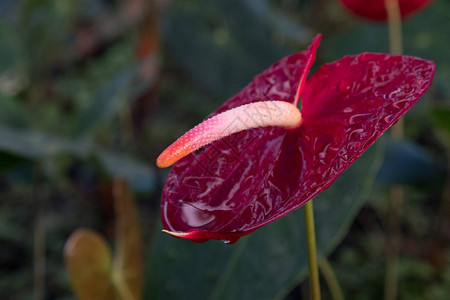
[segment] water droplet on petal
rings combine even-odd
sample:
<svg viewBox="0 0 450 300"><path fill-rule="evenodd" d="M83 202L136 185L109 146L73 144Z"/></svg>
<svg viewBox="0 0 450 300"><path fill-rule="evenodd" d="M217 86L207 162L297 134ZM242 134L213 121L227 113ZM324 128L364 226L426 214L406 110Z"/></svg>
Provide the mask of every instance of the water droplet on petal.
<svg viewBox="0 0 450 300"><path fill-rule="evenodd" d="M338 91L341 93L346 94L350 92L352 87L352 81L343 79L344 80L340 80L338 86Z"/></svg>
<svg viewBox="0 0 450 300"><path fill-rule="evenodd" d="M229 240L223 240L221 241L225 244L229 244L232 242Z"/></svg>
<svg viewBox="0 0 450 300"><path fill-rule="evenodd" d="M185 223L191 227L197 228L203 226L204 226L211 222L215 219L215 216L213 215L209 212L205 210L200 209L196 207L191 204L185 203L183 203L181 207L181 218Z"/></svg>

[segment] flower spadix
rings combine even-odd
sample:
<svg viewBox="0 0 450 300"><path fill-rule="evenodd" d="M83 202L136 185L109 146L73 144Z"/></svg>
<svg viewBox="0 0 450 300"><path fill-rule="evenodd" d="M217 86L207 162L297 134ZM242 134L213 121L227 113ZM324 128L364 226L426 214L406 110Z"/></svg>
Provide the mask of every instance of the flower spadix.
<svg viewBox="0 0 450 300"><path fill-rule="evenodd" d="M301 122L301 114L297 107L290 103L282 101L263 101L243 105L229 110L207 119L187 132L164 151L157 159L157 166L161 168L168 167L187 155L192 152L219 139L241 131L259 127L276 126L282 127L288 129L294 128L299 126Z"/></svg>
<svg viewBox="0 0 450 300"><path fill-rule="evenodd" d="M158 160L158 165L165 166L178 159L169 173L162 193L161 216L166 232L174 236L200 242L212 239L226 240L231 243L236 241L241 237L290 213L330 186L377 138L403 115L423 94L431 84L435 69L433 62L413 57L368 53L345 57L335 62L324 65L306 81L306 77L313 62L320 39L318 35L307 50L281 59L253 79L251 83L211 114L203 123L176 142ZM302 98L300 114L296 107L301 94ZM192 151L205 144L200 151Z"/></svg>

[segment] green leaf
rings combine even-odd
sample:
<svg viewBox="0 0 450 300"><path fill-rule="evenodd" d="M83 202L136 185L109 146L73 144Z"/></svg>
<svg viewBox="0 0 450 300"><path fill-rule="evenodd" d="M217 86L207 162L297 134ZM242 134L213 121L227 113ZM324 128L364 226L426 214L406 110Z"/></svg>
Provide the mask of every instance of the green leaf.
<svg viewBox="0 0 450 300"><path fill-rule="evenodd" d="M112 274L114 283L120 295L122 295L122 300L140 300L142 297L143 273L143 265L142 244L139 223L139 216L133 194L123 180L116 180L114 183L114 204L116 215L116 225L115 223L116 234L115 253Z"/></svg>
<svg viewBox="0 0 450 300"><path fill-rule="evenodd" d="M274 8L269 5L270 4L268 0L248 0L244 2L244 3L255 16L271 25L277 32L277 34L286 39L291 40L300 44L309 44L313 36L312 32L308 28L297 23L290 19L284 14L277 12Z"/></svg>
<svg viewBox="0 0 450 300"><path fill-rule="evenodd" d="M161 233L156 234L149 260L146 296L144 299L207 299L211 300L224 299L263 300L280 299L290 291L306 274L307 260L303 210L301 209L280 220L262 228L243 238L234 245L229 246L213 240L203 244L196 244L190 241L177 239ZM318 195L314 200L318 249L319 256L329 254L342 239L357 212L366 199L371 189L374 178L381 160L383 146L380 142L372 147L327 190Z"/></svg>
<svg viewBox="0 0 450 300"><path fill-rule="evenodd" d="M74 290L80 300L99 299L97 300L118 299L114 294L113 285L111 281L112 257L110 248L105 239L93 230L87 229L78 229L69 238L64 248L64 256L71 283Z"/></svg>
<svg viewBox="0 0 450 300"><path fill-rule="evenodd" d="M449 134L450 134L450 108L435 108L431 110L430 114L430 118L433 124L437 127L445 131Z"/></svg>
<svg viewBox="0 0 450 300"><path fill-rule="evenodd" d="M251 80L253 76L275 61L288 54L288 49L272 41L275 34L273 25L265 18L261 17L261 12L245 1L236 0L228 1L202 1L194 6L185 2L179 2L167 11L163 20L163 37L168 45L168 49L189 75L199 86L207 90L214 95L222 97L228 97L234 94Z"/></svg>
<svg viewBox="0 0 450 300"><path fill-rule="evenodd" d="M64 248L64 256L72 287L80 300L107 300L137 300L141 299L143 278L142 249L139 225L139 217L133 195L123 180L117 178L114 184L114 206L116 214L115 229L115 252L113 256L111 250L105 239L96 232L90 229L78 229L68 239Z"/></svg>
<svg viewBox="0 0 450 300"><path fill-rule="evenodd" d="M15 68L19 60L19 58L15 46L11 41L13 37L10 31L7 30L10 28L7 23L2 20L0 24L0 75L4 75L3 73L7 70ZM1 0L0 2L0 11L1 9Z"/></svg>
<svg viewBox="0 0 450 300"><path fill-rule="evenodd" d="M412 142L404 140L387 139L386 154L382 165L376 178L376 181L383 184L408 184L432 182L440 177L444 177L445 169L436 162L431 155L423 148Z"/></svg>
<svg viewBox="0 0 450 300"><path fill-rule="evenodd" d="M25 126L30 124L29 112L26 107L18 103L17 99L5 95L0 92L0 121L5 124L18 127Z"/></svg>
<svg viewBox="0 0 450 300"><path fill-rule="evenodd" d="M115 115L128 99L128 89L131 85L133 79L139 70L138 65L134 65L120 72L102 86L97 95L94 96L89 106L80 114L78 123L75 127L73 135L78 137L84 135L95 125Z"/></svg>
<svg viewBox="0 0 450 300"><path fill-rule="evenodd" d="M18 165L22 163L26 162L26 160L19 156L9 153L7 153L0 151L0 169L1 171L6 170L10 168Z"/></svg>
<svg viewBox="0 0 450 300"><path fill-rule="evenodd" d="M96 157L100 161L103 168L111 177L123 177L132 187L142 191L148 191L153 189L155 183L154 174L154 170L142 162L128 156L118 153L100 148L87 141L81 140L71 140L49 135L38 131L13 129L7 126L0 125L0 150L21 157L31 159L43 159L52 158L57 155L62 154L69 154L82 159L86 159L92 156Z"/></svg>
<svg viewBox="0 0 450 300"><path fill-rule="evenodd" d="M133 86L133 80L141 69L141 65L157 64L158 62L154 55L147 58L126 68L104 83L97 93L92 99L89 106L84 109L80 114L77 124L74 126L73 135L76 137L84 136L96 125L112 118L122 109L125 104L136 96L145 91L155 82L154 78L147 78L135 86Z"/></svg>
<svg viewBox="0 0 450 300"><path fill-rule="evenodd" d="M153 170L145 164L127 156L112 152L112 151L103 150L98 152L98 157L105 171L113 177L126 179L129 185L136 191L152 191L156 184Z"/></svg>

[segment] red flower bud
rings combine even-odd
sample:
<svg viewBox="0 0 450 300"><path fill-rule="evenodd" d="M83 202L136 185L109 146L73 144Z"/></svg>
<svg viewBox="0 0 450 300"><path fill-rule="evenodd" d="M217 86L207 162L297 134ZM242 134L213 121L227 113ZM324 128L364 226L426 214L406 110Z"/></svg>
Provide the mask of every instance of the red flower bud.
<svg viewBox="0 0 450 300"><path fill-rule="evenodd" d="M387 20L387 14L385 4L385 0L340 0L348 9L358 16L366 18L377 21L383 21ZM389 1L397 1L400 8L400 15L404 18L418 11L423 8L433 0L386 0Z"/></svg>

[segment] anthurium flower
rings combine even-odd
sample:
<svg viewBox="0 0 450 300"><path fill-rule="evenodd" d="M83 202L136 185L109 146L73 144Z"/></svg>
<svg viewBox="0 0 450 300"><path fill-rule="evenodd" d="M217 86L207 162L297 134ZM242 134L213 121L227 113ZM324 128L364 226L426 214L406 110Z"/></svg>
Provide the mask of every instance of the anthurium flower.
<svg viewBox="0 0 450 300"><path fill-rule="evenodd" d="M433 0L340 0L344 5L346 7L355 14L362 17L377 21L382 21L387 20L386 1L397 1L400 9L400 13L403 18L408 16L418 11L423 8Z"/></svg>
<svg viewBox="0 0 450 300"><path fill-rule="evenodd" d="M286 215L300 207L320 192L328 188L377 138L403 115L424 93L430 85L435 71L434 62L413 57L368 53L345 57L335 62L323 65L306 83L306 77L313 62L321 38L319 34L306 51L288 56L275 63L253 79L251 83L215 111L202 123L187 133L161 154L157 161L158 166L167 167L177 160L168 176L162 194L161 212L163 225L171 235L200 242L212 239L220 239L231 243L243 236ZM297 103L303 91L301 111L297 110Z"/></svg>

